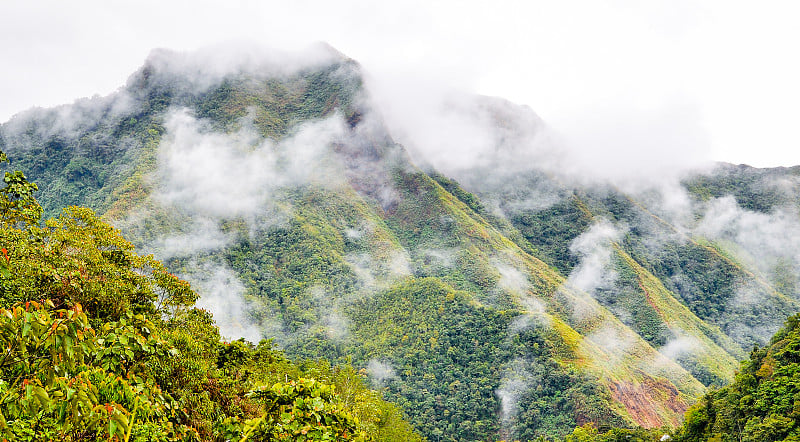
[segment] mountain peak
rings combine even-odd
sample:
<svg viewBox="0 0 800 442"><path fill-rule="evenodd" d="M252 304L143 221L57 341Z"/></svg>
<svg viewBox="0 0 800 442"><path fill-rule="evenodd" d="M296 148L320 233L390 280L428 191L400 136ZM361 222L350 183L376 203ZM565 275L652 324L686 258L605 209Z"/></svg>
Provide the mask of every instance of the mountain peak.
<svg viewBox="0 0 800 442"><path fill-rule="evenodd" d="M317 43L297 51L283 51L250 42L234 41L190 51L182 51L160 48L152 50L146 59L142 68L131 77L129 84L153 78L183 78L198 86L208 86L232 75L242 74L262 77L288 76L302 71L349 62L356 64L326 43Z"/></svg>

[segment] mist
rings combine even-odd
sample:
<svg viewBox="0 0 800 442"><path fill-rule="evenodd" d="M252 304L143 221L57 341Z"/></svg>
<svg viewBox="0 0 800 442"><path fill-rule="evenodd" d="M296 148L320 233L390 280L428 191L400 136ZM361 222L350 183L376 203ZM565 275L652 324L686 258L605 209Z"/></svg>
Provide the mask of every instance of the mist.
<svg viewBox="0 0 800 442"><path fill-rule="evenodd" d="M800 301L800 218L797 205L783 205L776 207L769 213L758 212L742 208L731 195L709 201L701 218L691 233L713 240L720 248L753 274L751 278L737 282L734 295L727 302L726 308L732 311L747 312L757 312L758 320L731 323L726 332L735 339L746 342L752 340L761 345L767 343L771 337L784 323L786 315L792 313Z"/></svg>
<svg viewBox="0 0 800 442"><path fill-rule="evenodd" d="M605 219L599 219L588 230L573 240L570 246L570 252L580 258L580 262L568 276L566 283L577 289L595 296L598 289L607 289L612 288L617 276L611 264L612 256L614 252L613 243L621 239L625 230L615 226Z"/></svg>
<svg viewBox="0 0 800 442"><path fill-rule="evenodd" d="M767 213L745 210L731 196L702 200L688 191L685 182L693 177L711 175L715 171L705 116L693 98L677 93L649 103L627 93L605 101L598 101L545 122L529 107L490 97L470 96L444 84L414 78L386 80L368 77L367 86L395 139L406 146L416 164L456 179L465 189L478 195L492 214L511 220L515 215L541 212L573 196L572 189L593 192L593 197L622 192L635 204L634 218L614 223L600 219L571 243L570 251L580 262L567 277L568 285L592 296L616 296L616 274L611 261L612 243L622 241L631 232L654 260L695 238L706 238L724 249L767 284L797 300L800 296L800 260L797 255L800 226L797 204L782 204ZM763 343L785 320L786 311L773 306L760 312L766 322L760 325L736 323L725 330L741 344L749 344L752 337ZM739 283L736 293L724 308L728 316L758 308L768 290ZM796 178L762 179L761 187L791 202L798 196ZM573 315L576 320L593 316L597 307L590 302L574 304ZM505 273L503 290L521 293L524 289ZM626 324L632 321L631 313L618 306L613 310ZM676 339L666 353L672 354Z"/></svg>
<svg viewBox="0 0 800 442"><path fill-rule="evenodd" d="M388 288L395 283L413 274L408 252L402 249L391 249L385 252L377 254L366 252L348 254L344 257L360 283L360 294L372 294Z"/></svg>
<svg viewBox="0 0 800 442"><path fill-rule="evenodd" d="M382 388L391 380L397 377L396 371L389 362L376 359L372 359L368 362L366 370L369 376L376 388Z"/></svg>
<svg viewBox="0 0 800 442"><path fill-rule="evenodd" d="M220 219L239 217L251 219L268 204L280 188L305 184L314 179L322 179L318 175L325 150L331 142L344 134L344 125L338 115L299 127L294 135L278 144L259 138L252 127L246 126L233 134L215 132L208 123L196 119L185 109L174 112L166 118L167 133L160 154L160 174L163 190L158 197L166 204L173 205L196 215Z"/></svg>
<svg viewBox="0 0 800 442"><path fill-rule="evenodd" d="M187 109L175 109L165 117L166 132L159 151L157 176L159 184L151 199L156 205L152 214L135 214L136 218L170 212L177 223L165 234L144 245L144 250L154 253L159 259L177 258L187 260L179 274L194 285L199 295L198 305L211 311L222 335L229 339L244 338L258 342L264 329L277 330L283 328L278 324L257 324L249 313L253 309L245 299L245 286L218 254L233 243L242 232L223 228L225 222L236 221L244 222L246 236L283 224L291 217L292 207L281 195L284 189L316 183L334 185L338 181L325 172L324 163L330 144L344 136L344 123L339 115L301 125L288 137L278 142L260 137L246 118L240 124L240 129L232 133L221 133L209 122L197 118ZM332 339L346 336L347 321L329 305L320 305L325 325ZM195 261L195 256L209 256L213 263Z"/></svg>
<svg viewBox="0 0 800 442"><path fill-rule="evenodd" d="M632 324L631 311L608 307L617 318L605 314L603 297L620 295L614 249L629 235L642 234L644 248L654 255L674 244L700 237L715 241L783 293L797 298L800 285L800 218L796 205L784 204L766 213L743 209L732 196L702 200L688 192L682 181L687 175L708 169L703 127L692 103L676 101L654 108L602 106L567 120L546 123L530 108L496 98L477 96L411 83L408 88L389 90L368 83L369 95L361 98L357 125L338 114L292 126L285 139L267 139L256 129L252 109L227 132L187 108L173 107L164 116L164 129L153 175L147 178L155 188L147 205L120 223L133 225L148 217L166 220L168 231L144 244L144 250L179 266L177 274L191 282L200 296L197 306L210 310L225 339L245 338L254 342L273 335L282 345L295 339L273 310L250 300L252 295L225 257L226 248L284 225L295 215L290 194L299 188L354 189L368 204L376 204L376 218L357 222L339 220L341 238L357 246L338 256L356 279L352 293L334 293L318 285L305 291L314 324L298 326L298 334L312 331L340 344L351 339L346 303L358 297L373 295L415 275L448 271L458 265L459 248L423 247L407 251L381 217L389 218L404 196L391 180L396 166L415 173L416 169L405 162L406 147L414 163L426 170L443 172L476 193L492 214L509 221L515 214L541 212L575 195L573 189L583 187L597 199L621 190L640 206L633 217L595 216L584 231L571 239L568 251L578 262L555 293L572 301L571 321L585 336L577 350L612 370L625 364L639 363L646 373L683 373L667 363L698 354L705 342L677 333L648 360L636 352L653 350L621 323ZM272 53L267 57L250 47L228 52L214 48L194 54L154 51L146 62L158 81L170 81L170 76L187 75L187 91L200 95L236 71L281 76L341 59L341 55L323 46L299 56ZM521 312L507 327L510 338L531 327L552 327L551 312L530 284L532 274L516 247L491 255L488 263L496 285L476 294L476 299L491 300L498 294L509 295ZM54 122L41 137L61 136L77 138L101 118L118 118L139 108L137 99L122 91L117 99L95 99L51 112L45 117ZM500 399L503 431L509 437L522 395L534 387L536 380L525 368L525 361L515 360L506 365L496 395ZM763 287L743 281L725 308L729 311L747 310L765 302ZM773 313L763 324L729 328L724 331L738 341L754 335L765 341L784 319ZM391 361L372 359L365 366L374 386L381 388L397 376ZM8 133L24 137L27 118L41 118L35 111L11 121ZM768 183L792 198L798 184L789 178ZM441 215L430 222L453 223L455 219Z"/></svg>
<svg viewBox="0 0 800 442"><path fill-rule="evenodd" d="M189 270L181 272L180 276L188 280L199 295L196 306L211 312L222 336L226 339L231 340L243 338L251 342L258 343L264 335L264 328L251 320L248 314L249 308L243 297L245 288L234 272L222 260L214 259L206 262L191 261L188 266Z"/></svg>
<svg viewBox="0 0 800 442"><path fill-rule="evenodd" d="M373 78L366 83L394 137L409 149L418 164L427 165L461 181L469 176L469 171L490 166L503 176L530 170L536 170L581 183L604 182L633 189L644 183L651 187L657 187L666 181L674 181L685 171L705 166L710 163L709 143L697 106L688 99L677 97L654 106L640 107L632 97L593 105L559 118L555 121L544 121L528 106L516 104L498 98L475 96L451 89L446 85L421 80L389 81Z"/></svg>
<svg viewBox="0 0 800 442"><path fill-rule="evenodd" d="M526 361L520 358L516 358L509 363L503 368L503 375L500 387L495 390L495 394L500 400L500 415L501 433L504 439L512 439L513 435L513 431L514 421L519 411L519 402L523 395L527 393L537 380L531 373L526 370Z"/></svg>
<svg viewBox="0 0 800 442"><path fill-rule="evenodd" d="M227 77L243 74L255 76L259 78L272 78L289 76L302 71L329 65L344 58L343 55L325 43L311 44L302 49L294 51L283 51L248 40L239 40L213 44L191 51L179 51L164 49L153 49L145 61L145 69L152 77L148 81L165 84L176 78L180 78L181 88L195 94L201 94Z"/></svg>
<svg viewBox="0 0 800 442"><path fill-rule="evenodd" d="M77 99L72 103L49 108L43 108L35 107L15 114L11 119L0 126L0 139L4 139L6 145L11 147L7 153L15 154L14 146L22 148L35 145L43 140L55 138L67 141L74 141L95 129L101 124L111 128L122 119L140 110L142 103L122 88L113 94L102 97L96 95L90 98ZM102 132L92 136L94 137L103 136ZM99 144L106 140L95 140ZM17 155L24 155L23 151Z"/></svg>
<svg viewBox="0 0 800 442"><path fill-rule="evenodd" d="M707 209L694 232L710 239L733 245L733 252L751 268L756 269L775 283L775 277L800 276L800 214L797 206L788 206L779 207L771 213L762 213L744 209L738 205L733 197L729 196L709 201ZM777 275L781 271L785 275Z"/></svg>

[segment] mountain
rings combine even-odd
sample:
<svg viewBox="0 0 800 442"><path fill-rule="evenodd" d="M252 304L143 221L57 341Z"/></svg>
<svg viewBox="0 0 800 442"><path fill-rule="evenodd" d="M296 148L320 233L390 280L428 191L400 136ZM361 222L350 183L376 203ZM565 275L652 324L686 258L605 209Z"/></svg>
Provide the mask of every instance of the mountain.
<svg viewBox="0 0 800 442"><path fill-rule="evenodd" d="M436 146L405 147L397 143L364 84L360 65L324 44L296 54L237 48L217 48L191 53L156 50L118 92L51 109L34 109L18 114L0 127L0 149L41 188L38 197L48 217L71 205L89 206L174 272L191 282L201 297L197 304L211 311L224 337L273 338L292 358L322 358L363 368L383 397L400 406L416 429L431 440L556 437L592 421L603 426L678 427L686 410L711 387L729 384L747 348L765 344L788 316L799 310L800 168L762 169L721 164L706 170L687 171L670 182L621 183L579 174L547 139L547 125L528 108L489 97L463 97L448 104L446 111L483 131L479 151L454 152L456 160L476 156L453 169L435 158Z"/></svg>

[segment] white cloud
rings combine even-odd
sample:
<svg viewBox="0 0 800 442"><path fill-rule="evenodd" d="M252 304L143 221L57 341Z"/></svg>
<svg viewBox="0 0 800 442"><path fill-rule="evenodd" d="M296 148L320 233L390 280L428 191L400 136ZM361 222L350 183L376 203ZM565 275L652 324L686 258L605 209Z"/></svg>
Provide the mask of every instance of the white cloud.
<svg viewBox="0 0 800 442"><path fill-rule="evenodd" d="M251 217L259 213L278 189L290 185L307 183L320 177L325 152L330 142L344 135L344 124L338 115L300 126L296 134L277 144L260 138L253 130L246 127L234 134L215 132L204 122L195 118L186 110L178 110L169 115L165 125L167 132L160 153L161 180L163 191L159 197L164 203L174 205L192 214L220 219L240 216Z"/></svg>
<svg viewBox="0 0 800 442"><path fill-rule="evenodd" d="M620 239L624 232L606 220L599 220L585 232L573 240L570 246L570 252L580 257L580 262L571 272L566 283L569 285L592 295L598 288L610 288L618 276L611 265L613 250L612 243Z"/></svg>
<svg viewBox="0 0 800 442"><path fill-rule="evenodd" d="M379 388L384 386L386 382L397 377L396 372L390 363L388 362L375 359L371 359L368 363L367 368L367 372L374 383Z"/></svg>
<svg viewBox="0 0 800 442"><path fill-rule="evenodd" d="M685 130L687 117L671 110L675 97L682 97L688 109L703 122L714 159L758 165L800 164L795 127L800 111L794 104L800 100L800 67L790 55L800 33L794 19L800 6L788 0L753 7L746 2L628 1L501 2L497 3L413 0L408 2L378 3L353 0L330 2L302 1L281 3L200 1L196 2L106 2L94 0L72 6L54 1L4 2L0 5L0 38L23 43L0 47L4 68L0 74L0 121L32 105L50 106L97 93L105 94L119 87L153 48L194 49L229 40L250 40L273 47L290 50L323 40L359 61L377 77L426 78L461 89L502 96L529 105L556 127L590 127L598 112L613 109L610 118L620 124L644 115L661 121L638 122L649 128Z"/></svg>
<svg viewBox="0 0 800 442"><path fill-rule="evenodd" d="M299 125L293 134L277 143L263 139L243 121L243 128L231 134L216 131L205 121L197 119L186 108L172 111L166 118L166 132L159 153L159 186L152 198L163 210L178 213L176 229L165 233L143 247L161 259L180 257L192 258L184 267L184 276L193 285L199 296L197 305L212 312L222 335L228 338L243 337L257 343L263 329L282 338L279 323L255 324L248 316L249 307L244 298L246 288L221 257L213 255L233 243L235 233L223 231L222 224L226 220L244 219L251 232L285 221L286 208L282 207L279 194L283 188L320 181L333 186L338 181L326 175L326 154L329 144L345 135L344 123L339 115ZM347 333L347 321L323 295L317 294L322 324L333 339L342 339ZM122 223L130 225L148 213L139 213ZM199 262L197 256L208 256Z"/></svg>
<svg viewBox="0 0 800 442"><path fill-rule="evenodd" d="M710 201L702 219L694 230L696 234L715 240L734 245L737 257L753 268L758 269L762 275L771 275L779 263L787 266L795 276L800 268L800 216L796 207L789 206L776 208L772 213L755 212L741 208L730 195Z"/></svg>
<svg viewBox="0 0 800 442"><path fill-rule="evenodd" d="M525 369L526 363L521 357L513 360L503 368L503 373L500 387L495 390L495 395L500 399L501 405L500 413L501 434L504 439L512 439L513 434L513 421L516 417L519 411L519 399L539 380Z"/></svg>
<svg viewBox="0 0 800 442"><path fill-rule="evenodd" d="M245 288L234 272L221 260L215 260L202 263L192 262L189 266L190 270L186 273L178 275L189 281L200 296L196 304L200 308L206 309L212 312L215 322L224 338L231 340L240 338L244 338L253 343L258 343L262 337L262 328L248 316L249 308L243 297Z"/></svg>

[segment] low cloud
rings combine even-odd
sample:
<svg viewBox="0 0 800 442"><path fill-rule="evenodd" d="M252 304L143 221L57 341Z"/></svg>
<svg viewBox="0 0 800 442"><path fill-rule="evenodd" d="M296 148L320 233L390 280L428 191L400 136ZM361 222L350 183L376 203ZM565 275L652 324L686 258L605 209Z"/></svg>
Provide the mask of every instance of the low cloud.
<svg viewBox="0 0 800 442"><path fill-rule="evenodd" d="M331 294L321 287L313 287L310 292L315 308L317 316L319 319L319 325L322 326L327 336L334 341L343 341L349 334L349 321L345 315L343 315L338 306L337 302Z"/></svg>
<svg viewBox="0 0 800 442"><path fill-rule="evenodd" d="M244 221L249 234L286 222L291 206L282 200L281 192L287 189L310 184L333 185L338 182L327 174L326 156L332 143L345 137L345 125L339 115L301 125L286 139L276 142L260 138L245 119L240 130L233 133L222 133L215 130L209 122L196 118L188 109L177 109L168 114L165 122L166 132L159 153L159 186L153 197L157 209L175 214L176 223L168 233L149 242L144 248L160 258L209 256L213 264L192 259L185 266L185 276L194 286L200 297L198 305L212 311L222 334L231 339L241 337L256 341L261 338L260 329L280 330L273 324L254 324L248 318L248 306L244 299L245 287L217 254L233 243L240 232L226 230L223 224L229 221ZM324 309L323 324L334 339L346 336L347 321L333 309Z"/></svg>
<svg viewBox="0 0 800 442"><path fill-rule="evenodd" d="M730 246L730 251L749 267L755 269L777 287L793 290L786 294L797 298L800 293L800 237L800 217L797 206L785 206L776 208L770 213L755 212L741 208L733 197L727 196L710 201L704 214L693 233ZM753 297L743 291L739 297L745 303Z"/></svg>
<svg viewBox="0 0 800 442"><path fill-rule="evenodd" d="M230 340L244 338L253 343L259 342L263 336L262 327L251 319L248 314L251 309L243 297L245 288L235 273L221 260L213 259L201 263L194 261L190 263L188 271L178 274L190 282L200 296L196 305L211 312L222 336Z"/></svg>
<svg viewBox="0 0 800 442"><path fill-rule="evenodd" d="M397 82L372 81L367 84L394 137L408 148L418 164L428 165L458 180L472 190L486 192L485 180L496 181L493 186L500 188L509 179L534 170L563 181L587 184L610 183L629 190L675 184L683 172L710 164L710 145L697 107L692 101L678 97L651 107L639 107L632 96L613 103L596 104L579 112L561 115L557 120L545 122L529 107L515 104L499 98L468 95L431 83L406 81L398 87ZM512 198L522 204L546 206L554 194L545 186L531 193L531 198ZM492 177L475 173L480 170L492 170ZM550 197L537 200L536 195Z"/></svg>
<svg viewBox="0 0 800 442"><path fill-rule="evenodd" d="M703 344L696 338L689 336L679 336L669 341L658 349L660 353L669 359L675 361L683 357L691 355L699 350L703 349Z"/></svg>
<svg viewBox="0 0 800 442"><path fill-rule="evenodd" d="M186 52L163 49L152 50L145 61L145 68L148 72L148 81L157 83L170 84L175 77L179 77L186 93L199 94L220 83L224 78L234 74L246 74L261 77L277 77L293 75L301 71L329 65L346 59L343 55L325 43L313 44L302 50L289 52L279 50L251 42L239 41L232 41L209 46L194 51ZM130 81L135 81L138 76L133 76Z"/></svg>
<svg viewBox="0 0 800 442"><path fill-rule="evenodd" d="M490 260L490 262L495 268L499 274L500 277L497 283L498 287L519 297L523 297L529 293L531 286L527 276L521 271L514 267L503 262L496 258Z"/></svg>
<svg viewBox="0 0 800 442"><path fill-rule="evenodd" d="M387 382L397 377L396 371L389 362L376 359L371 359L367 365L367 372L376 388L381 388L386 385Z"/></svg>
<svg viewBox="0 0 800 442"><path fill-rule="evenodd" d="M633 103L619 102L612 105L603 104L587 108L552 123L569 160L563 164L569 177L585 182L598 179L629 189L635 189L643 184L656 187L667 181L674 181L687 170L710 163L709 144L699 111L692 102L676 99L656 107L642 108Z"/></svg>
<svg viewBox="0 0 800 442"><path fill-rule="evenodd" d="M361 284L362 291L366 293L370 293L387 288L394 282L412 275L411 265L406 250L396 249L380 254L383 256L377 256L367 252L346 254L345 259L355 274Z"/></svg>
<svg viewBox="0 0 800 442"><path fill-rule="evenodd" d="M339 115L300 126L294 135L276 144L257 135L254 129L246 126L234 134L216 133L209 123L195 118L186 108L170 113L165 124L167 132L159 155L161 191L157 198L167 205L173 205L190 214L218 219L240 217L251 218L260 213L281 188L308 183L319 180L325 154L330 144L344 136L345 127Z"/></svg>
<svg viewBox="0 0 800 442"><path fill-rule="evenodd" d="M416 251L421 255L426 264L444 267L445 268L451 268L455 265L457 253L456 249L430 248L425 248Z"/></svg>
<svg viewBox="0 0 800 442"><path fill-rule="evenodd" d="M579 257L580 261L570 274L567 280L568 285L590 294L595 294L598 289L612 288L617 276L611 265L613 250L612 243L619 241L624 233L623 229L618 228L605 219L599 219L588 230L573 240L570 246L570 252Z"/></svg>
<svg viewBox="0 0 800 442"><path fill-rule="evenodd" d="M520 358L513 360L503 368L503 373L500 387L495 390L495 394L500 400L500 417L501 431L503 438L509 440L513 438L513 429L516 418L519 412L519 402L521 398L537 381L531 373L526 370L526 361Z"/></svg>
<svg viewBox="0 0 800 442"><path fill-rule="evenodd" d="M157 256L162 260L167 260L174 257L189 257L200 253L215 252L221 250L233 241L232 234L221 231L219 221L206 217L198 217L188 221L185 233L175 232L167 236L160 237L146 246L147 250Z"/></svg>
<svg viewBox="0 0 800 442"><path fill-rule="evenodd" d="M122 120L136 114L141 109L141 103L124 89L120 89L116 93L103 97L97 96L75 100L72 104L58 106L51 108L34 108L18 113L0 128L2 137L7 144L7 153L13 153L18 149L23 151L31 146L36 146L55 138L63 141L74 142L90 133L92 143L99 145L117 143L107 132L102 130L92 133L100 124L112 128Z"/></svg>
<svg viewBox="0 0 800 442"><path fill-rule="evenodd" d="M599 326L586 336L580 345L591 347L583 349L586 354L592 354L597 348L603 352L604 359L596 361L605 366L612 370L624 362L627 357L632 356L631 350L639 345L637 336L632 332L622 329L615 324L606 323Z"/></svg>

